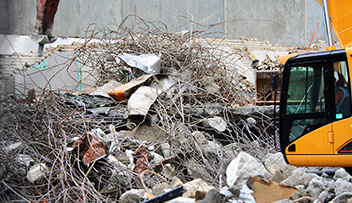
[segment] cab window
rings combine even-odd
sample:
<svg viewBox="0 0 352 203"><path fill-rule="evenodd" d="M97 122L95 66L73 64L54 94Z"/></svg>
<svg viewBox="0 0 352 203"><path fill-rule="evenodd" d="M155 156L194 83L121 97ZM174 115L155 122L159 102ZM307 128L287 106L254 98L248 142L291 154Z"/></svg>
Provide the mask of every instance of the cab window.
<svg viewBox="0 0 352 203"><path fill-rule="evenodd" d="M320 112L325 111L325 101L323 95L324 82L323 77L323 67L318 65L314 66L305 66L291 67L290 71L290 75L288 87L288 96L287 103L286 114L300 114L313 113L318 111Z"/></svg>
<svg viewBox="0 0 352 203"><path fill-rule="evenodd" d="M290 67L290 75L288 84L286 114L291 121L289 126L289 137L288 141L292 142L305 134L326 124L327 120L325 115L326 109L326 101L324 97L324 63L311 63L309 64L302 64Z"/></svg>
<svg viewBox="0 0 352 203"><path fill-rule="evenodd" d="M334 71L334 81L335 95L334 93L335 99L334 98L335 106L335 119L338 120L345 118L347 118L351 116L351 106L350 87L349 83L350 83L348 75L348 70L346 61L339 61L333 63Z"/></svg>

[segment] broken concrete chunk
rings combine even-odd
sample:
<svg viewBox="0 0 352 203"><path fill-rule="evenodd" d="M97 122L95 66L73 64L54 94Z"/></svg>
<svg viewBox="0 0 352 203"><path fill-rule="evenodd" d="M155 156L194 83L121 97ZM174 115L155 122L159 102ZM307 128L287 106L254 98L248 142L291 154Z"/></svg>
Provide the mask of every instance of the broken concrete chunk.
<svg viewBox="0 0 352 203"><path fill-rule="evenodd" d="M177 197L177 198L164 202L167 203L195 203L195 199L193 198L181 197Z"/></svg>
<svg viewBox="0 0 352 203"><path fill-rule="evenodd" d="M277 171L276 171L270 179L270 181L274 182L279 183L286 179L287 177L283 175L283 173L279 170Z"/></svg>
<svg viewBox="0 0 352 203"><path fill-rule="evenodd" d="M31 162L35 162L34 161L31 157L30 155L24 154L18 154L16 157L17 160L23 163L27 166L29 166Z"/></svg>
<svg viewBox="0 0 352 203"><path fill-rule="evenodd" d="M298 197L301 197L303 195L307 195L306 187L303 185L296 185L295 188L299 191L297 192L301 194L299 194L300 196Z"/></svg>
<svg viewBox="0 0 352 203"><path fill-rule="evenodd" d="M314 177L309 183L307 189L309 191L315 188L319 188L321 191L325 189L324 179L320 177Z"/></svg>
<svg viewBox="0 0 352 203"><path fill-rule="evenodd" d="M325 188L324 179L320 177L314 177L310 182L306 190L313 199L318 199L321 192L324 191Z"/></svg>
<svg viewBox="0 0 352 203"><path fill-rule="evenodd" d="M130 163L128 164L128 168L132 170L133 170L135 166L134 162L133 151L129 150L126 150L125 152L126 156L129 160Z"/></svg>
<svg viewBox="0 0 352 203"><path fill-rule="evenodd" d="M297 168L297 169L293 171L292 175L280 183L282 184L293 187L297 185L301 185L308 186L308 185L313 178L318 177L319 177L318 175L311 173L305 173L306 171L306 169L302 168Z"/></svg>
<svg viewBox="0 0 352 203"><path fill-rule="evenodd" d="M314 199L318 199L320 194L322 191L320 188L316 187L317 188L314 188L310 190L309 191L308 193L311 198ZM308 189L307 190L308 192Z"/></svg>
<svg viewBox="0 0 352 203"><path fill-rule="evenodd" d="M233 191L232 193L226 185L225 187L221 188L219 192L223 195L224 195L226 199L230 199L230 198L234 197Z"/></svg>
<svg viewBox="0 0 352 203"><path fill-rule="evenodd" d="M108 92L122 85L122 84L114 80L112 80L107 83L99 87L95 88L88 88L88 89L76 92L74 93L77 94L87 94L95 96L101 96L110 98Z"/></svg>
<svg viewBox="0 0 352 203"><path fill-rule="evenodd" d="M151 142L164 141L169 135L163 131L161 127L155 126L141 125L137 127L139 128L135 128L133 132L131 131L130 130L129 135L127 134L124 135L129 136L135 139L137 139L141 141L147 141Z"/></svg>
<svg viewBox="0 0 352 203"><path fill-rule="evenodd" d="M192 157L188 159L185 164L187 169L187 171L189 174L191 176L195 178L211 179L211 175L209 174L210 172L208 168L204 167L204 165L200 165L198 160L196 160L196 159Z"/></svg>
<svg viewBox="0 0 352 203"><path fill-rule="evenodd" d="M63 101L66 105L72 105L76 107L79 107L87 109L116 105L116 101L110 97L105 97L97 96L86 94L80 94L80 95L69 93L66 93L58 95L58 98Z"/></svg>
<svg viewBox="0 0 352 203"><path fill-rule="evenodd" d="M115 56L111 54L108 54L106 57L106 61L111 62L115 61Z"/></svg>
<svg viewBox="0 0 352 203"><path fill-rule="evenodd" d="M320 177L316 174L312 173L305 173L305 175L304 173L302 177L303 179L303 184L306 186L310 185L308 184L313 180L311 179L318 178Z"/></svg>
<svg viewBox="0 0 352 203"><path fill-rule="evenodd" d="M261 162L263 162L266 156L266 152L267 153L264 149L263 151L260 144L257 140L255 140L251 142L247 145L248 149L246 152L252 156L256 158Z"/></svg>
<svg viewBox="0 0 352 203"><path fill-rule="evenodd" d="M151 82L150 87L160 89L158 90L167 91L169 89L176 83L175 80L170 77L163 75L157 75L157 79L156 79Z"/></svg>
<svg viewBox="0 0 352 203"><path fill-rule="evenodd" d="M183 184L181 180L175 176L174 175L171 179L170 187L171 186L173 188L175 188L181 186Z"/></svg>
<svg viewBox="0 0 352 203"><path fill-rule="evenodd" d="M284 159L282 153L278 152L273 154L271 153L267 154L266 158L265 156L264 164L266 168L268 168L273 165L274 165L280 168L280 169L286 177L292 176L291 175L293 171L294 171L296 167L292 166L287 164Z"/></svg>
<svg viewBox="0 0 352 203"><path fill-rule="evenodd" d="M329 192L325 191L321 192L318 198L318 201L323 202L327 202L327 201L329 197Z"/></svg>
<svg viewBox="0 0 352 203"><path fill-rule="evenodd" d="M206 195L203 200L202 200L197 203L219 203L224 202L225 195L221 194L217 189L211 189Z"/></svg>
<svg viewBox="0 0 352 203"><path fill-rule="evenodd" d="M269 52L267 54L267 58L272 62L277 62L278 58L277 60L277 56L276 58L273 53Z"/></svg>
<svg viewBox="0 0 352 203"><path fill-rule="evenodd" d="M278 171L282 172L279 166L275 164L268 166L267 169L271 174L274 174Z"/></svg>
<svg viewBox="0 0 352 203"><path fill-rule="evenodd" d="M255 199L253 195L254 192L250 189L248 187L245 183L242 187L242 189L240 191L239 197L241 201L243 201L247 203L247 202L250 203L256 203Z"/></svg>
<svg viewBox="0 0 352 203"><path fill-rule="evenodd" d="M202 149L203 153L209 155L214 156L216 157L219 153L221 150L222 146L221 144L214 141L208 141L207 144L202 146Z"/></svg>
<svg viewBox="0 0 352 203"><path fill-rule="evenodd" d="M182 196L184 192L184 188L183 186L179 186L179 187L169 190L166 192L159 195L155 197L153 197L147 201L145 202L148 203L152 203L163 202L174 199L174 198Z"/></svg>
<svg viewBox="0 0 352 203"><path fill-rule="evenodd" d="M160 94L164 91L165 91L174 84L174 81L167 77L163 77L159 80L154 80L151 84L150 86L142 86L137 89L130 97L128 101L128 104L129 116L146 116L148 112L150 107L155 101Z"/></svg>
<svg viewBox="0 0 352 203"><path fill-rule="evenodd" d="M20 142L16 142L16 143L11 144L3 148L5 152L10 152L12 150L16 149L22 145L24 143Z"/></svg>
<svg viewBox="0 0 352 203"><path fill-rule="evenodd" d="M176 175L176 171L174 167L170 164L165 164L162 169L161 174L168 178L170 178Z"/></svg>
<svg viewBox="0 0 352 203"><path fill-rule="evenodd" d="M197 144L201 145L205 145L209 142L208 141L205 136L203 132L199 131L195 131L191 133L193 134L191 135L193 135L195 140Z"/></svg>
<svg viewBox="0 0 352 203"><path fill-rule="evenodd" d="M49 171L48 167L43 163L38 163L34 165L33 165L29 170L27 174L27 178L30 182L34 182L45 176Z"/></svg>
<svg viewBox="0 0 352 203"><path fill-rule="evenodd" d="M351 192L352 190L352 183L342 179L337 179L335 183L334 184L334 191L336 195L338 195L344 192Z"/></svg>
<svg viewBox="0 0 352 203"><path fill-rule="evenodd" d="M344 180L349 181L352 179L352 176L342 168L338 169L335 173L334 178L333 176L334 180L336 180L340 178Z"/></svg>
<svg viewBox="0 0 352 203"><path fill-rule="evenodd" d="M211 93L215 94L219 94L220 89L220 85L219 87L216 83L212 83L208 84L205 88L205 90Z"/></svg>
<svg viewBox="0 0 352 203"><path fill-rule="evenodd" d="M165 142L166 143L163 143L160 145L161 149L162 152L164 157L170 157L171 155L171 147L169 143Z"/></svg>
<svg viewBox="0 0 352 203"><path fill-rule="evenodd" d="M208 76L204 76L202 79L202 82L204 86L204 89L209 92L214 94L218 94L220 89L220 86L216 84L213 77Z"/></svg>
<svg viewBox="0 0 352 203"><path fill-rule="evenodd" d="M207 140L203 132L197 131L193 131L192 134L196 143L196 145L199 145L201 151L205 154L210 155L217 156L219 151L221 150L222 146L220 143L213 141L211 141Z"/></svg>
<svg viewBox="0 0 352 203"><path fill-rule="evenodd" d="M248 125L250 128L255 127L256 123L257 123L255 119L252 117L250 117L246 119L246 121Z"/></svg>
<svg viewBox="0 0 352 203"><path fill-rule="evenodd" d="M158 163L163 161L164 159L165 161L165 158L157 153L155 152L150 152L151 156L152 154L153 159L153 163Z"/></svg>
<svg viewBox="0 0 352 203"><path fill-rule="evenodd" d="M113 134L105 134L100 128L97 128L92 130L92 132L102 141L103 141L105 147L108 149L109 153L113 153L116 148L116 140L113 136Z"/></svg>
<svg viewBox="0 0 352 203"><path fill-rule="evenodd" d="M134 116L138 115L142 116L146 116L149 110L150 106L154 103L158 96L162 91L155 88L153 88L146 86L141 86L132 94L128 101L129 116Z"/></svg>
<svg viewBox="0 0 352 203"><path fill-rule="evenodd" d="M228 186L231 187L240 183L247 180L250 177L259 176L263 177L268 180L271 176L271 175L266 169L262 163L261 163L256 159L247 153L243 151L238 154L238 155L235 159L231 161L226 170L227 182Z"/></svg>
<svg viewBox="0 0 352 203"><path fill-rule="evenodd" d="M280 184L275 182L271 182L255 177L254 177L252 181L252 189L255 193L253 195L257 203L258 202L272 202L284 199L288 199L294 194L298 191L296 188L283 185Z"/></svg>
<svg viewBox="0 0 352 203"><path fill-rule="evenodd" d="M183 197L195 198L197 196L196 193L199 192L197 193L207 194L210 190L215 188L215 187L208 185L204 180L200 179L195 179L195 180L188 182L184 184L184 187L186 191L183 195ZM205 198L205 195L204 196Z"/></svg>
<svg viewBox="0 0 352 203"><path fill-rule="evenodd" d="M164 183L157 184L157 185L153 187L152 192L153 195L156 196L160 195L172 189L168 183L162 182Z"/></svg>
<svg viewBox="0 0 352 203"><path fill-rule="evenodd" d="M128 167L121 162L114 156L111 154L107 157L107 159L108 163L112 164L115 168L121 170L121 168L126 168Z"/></svg>
<svg viewBox="0 0 352 203"><path fill-rule="evenodd" d="M238 154L239 154L241 150L242 152L242 146L241 148L240 144L236 143L232 143L228 144L224 146L223 145L222 151L227 159L229 160L229 162L236 158Z"/></svg>
<svg viewBox="0 0 352 203"><path fill-rule="evenodd" d="M206 119L202 121L203 126L205 127L209 127L214 129L218 132L224 132L226 130L227 124L227 123L223 118L219 117L216 116L216 117Z"/></svg>
<svg viewBox="0 0 352 203"><path fill-rule="evenodd" d="M147 196L145 190L143 189L132 189L122 194L119 200L120 203L139 203L144 201L147 200Z"/></svg>

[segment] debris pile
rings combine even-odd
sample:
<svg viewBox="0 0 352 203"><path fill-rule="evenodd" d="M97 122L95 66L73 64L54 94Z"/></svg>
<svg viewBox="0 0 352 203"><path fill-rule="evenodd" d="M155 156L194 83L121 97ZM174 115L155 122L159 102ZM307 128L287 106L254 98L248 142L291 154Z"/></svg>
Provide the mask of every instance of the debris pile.
<svg viewBox="0 0 352 203"><path fill-rule="evenodd" d="M100 30L87 28L90 34L85 43L79 46L62 71L66 71L74 61L79 60L83 77L77 83L77 87L93 82L92 87L81 90L54 90L43 88L30 98L22 98L28 102L22 103L16 98L3 104L2 113L7 119L1 122L1 147L0 151L1 201L54 202L161 202L258 202L268 197L268 191L273 194L270 201L301 198L323 202L335 198L346 200L351 190L351 177L341 168L332 177L323 172L320 176L309 172L307 168L296 168L285 164L281 154L277 152L276 127L273 122L274 107L254 106L256 94L253 87L236 69L228 59L238 60L240 53L235 50L220 49L206 43L204 32L198 31L173 34L161 23L145 21L133 15L138 25L133 30L123 23L114 30L107 27ZM90 42L91 38L101 36L100 43Z"/></svg>

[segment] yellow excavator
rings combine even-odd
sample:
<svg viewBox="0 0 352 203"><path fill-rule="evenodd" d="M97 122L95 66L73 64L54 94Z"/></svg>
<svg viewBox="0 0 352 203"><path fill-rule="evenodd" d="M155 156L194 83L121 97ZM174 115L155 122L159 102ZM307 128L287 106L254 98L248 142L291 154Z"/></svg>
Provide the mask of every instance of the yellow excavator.
<svg viewBox="0 0 352 203"><path fill-rule="evenodd" d="M351 96L352 62L352 0L318 0L323 9L326 28L328 39L328 46L327 51L323 52L310 53L298 55L294 53L280 60L284 65L282 76L280 103L280 121L279 125L281 150L286 162L292 165L299 166L319 166L342 167L348 168L352 167L352 119ZM337 50L333 43L332 28L342 48Z"/></svg>

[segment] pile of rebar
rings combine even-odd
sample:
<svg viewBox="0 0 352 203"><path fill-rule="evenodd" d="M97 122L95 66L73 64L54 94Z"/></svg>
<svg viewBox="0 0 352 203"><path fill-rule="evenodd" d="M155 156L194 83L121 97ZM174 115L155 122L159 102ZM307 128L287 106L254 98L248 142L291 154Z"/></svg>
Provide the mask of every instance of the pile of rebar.
<svg viewBox="0 0 352 203"><path fill-rule="evenodd" d="M206 37L207 29L176 34L161 22L148 22L136 16L128 16L119 26L109 26L99 29L92 25L88 27L86 41L76 47L76 55L68 59L62 71L72 68L71 64L76 61L89 68L85 74L88 78L81 78L76 85L85 84L88 79L94 82L94 86L99 86L113 80L125 83L144 74L139 70L125 71L123 60L116 60L117 55L124 53L156 54L162 58L161 73L176 79L177 83L171 90L160 95L149 111L149 114L157 117L157 127L167 135L165 140L144 142L131 138L142 123L136 123L129 136L115 136L116 150L111 154L124 160L123 155L126 149L134 151L142 144L156 149L163 143L168 143L174 156L172 160L174 169L173 174L185 182L199 177L217 187L221 187L225 179L225 169L231 158L222 148L210 154L204 154L201 144L193 132L202 131L207 140L225 144L236 143L239 150L265 150L270 151L275 150L273 138L276 131L272 118L259 112L255 115L237 114L230 111L234 108L254 105L256 94L252 85L242 76L237 74L235 62L242 57L240 51L224 49L219 45L213 46L210 39ZM108 121L88 113L87 109L68 104L59 97L60 91L42 87L34 99L26 95L21 98L12 98L2 104L1 141L0 153L1 163L0 202L6 202L17 200L32 202L115 202L124 192L133 188L143 188L138 175L135 171L111 164L105 157L87 165L83 164L76 149L72 150L74 138L98 128L102 129L105 133L120 134L112 129L126 129L127 123L123 118ZM226 131L219 133L213 133L199 124L204 120L215 115L223 118L228 126ZM34 182L29 181L26 177L33 163L43 163L47 167L44 177ZM113 108L124 112L127 104L116 102ZM151 175L143 178L151 186L153 181L163 181ZM249 117L255 117L257 123L251 127L245 120ZM10 149L6 146L20 142L19 147ZM208 89L214 84L218 86L215 92ZM122 174L122 180L112 174ZM30 160L26 163L24 156L29 156ZM205 112L214 109L217 113ZM133 26L128 25L133 18ZM157 173L161 172L150 166Z"/></svg>

